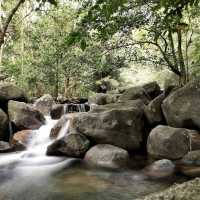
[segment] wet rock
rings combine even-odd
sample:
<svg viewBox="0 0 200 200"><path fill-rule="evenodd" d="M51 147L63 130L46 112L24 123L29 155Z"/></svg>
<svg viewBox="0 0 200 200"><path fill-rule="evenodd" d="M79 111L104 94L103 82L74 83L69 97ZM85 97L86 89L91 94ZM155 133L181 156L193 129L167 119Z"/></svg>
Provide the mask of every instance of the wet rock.
<svg viewBox="0 0 200 200"><path fill-rule="evenodd" d="M52 107L55 103L55 102L52 96L48 94L46 94L44 95L35 101L34 105L36 109L37 109L44 115L48 115L50 112Z"/></svg>
<svg viewBox="0 0 200 200"><path fill-rule="evenodd" d="M47 149L47 155L64 156L76 157L80 158L83 157L86 152L89 148L90 146L90 142L84 135L80 134L78 134L70 133L70 134L61 139L57 140L50 145Z"/></svg>
<svg viewBox="0 0 200 200"><path fill-rule="evenodd" d="M25 151L27 148L25 145L19 142L16 142L12 144L12 151L16 152L21 151Z"/></svg>
<svg viewBox="0 0 200 200"><path fill-rule="evenodd" d="M60 119L51 130L50 134L50 138L52 139L56 139L58 137L59 133L63 127L64 127L68 120L67 116L65 115L63 115Z"/></svg>
<svg viewBox="0 0 200 200"><path fill-rule="evenodd" d="M200 129L200 122L199 118L200 108L199 100L200 96L200 81L198 80L189 83L183 87L172 92L164 101L162 107L164 115L168 125L171 126L179 128L181 128Z"/></svg>
<svg viewBox="0 0 200 200"><path fill-rule="evenodd" d="M161 159L163 160L156 161L152 164L149 166L148 166L143 170L145 175L151 178L167 178L173 175L174 175L175 171L176 171L175 166L175 165L172 161L165 159Z"/></svg>
<svg viewBox="0 0 200 200"><path fill-rule="evenodd" d="M34 135L34 131L30 130L23 130L21 131L20 131L14 134L12 140L12 144L14 145L18 143L19 144L24 144L22 145L27 146L30 142Z"/></svg>
<svg viewBox="0 0 200 200"><path fill-rule="evenodd" d="M55 104L54 106L53 104L51 111L50 110L50 115L52 119L60 119L63 114L64 116L64 105L62 104Z"/></svg>
<svg viewBox="0 0 200 200"><path fill-rule="evenodd" d="M99 106L90 112L86 113L78 113L70 118L70 129L73 129L73 131L84 134L93 141L99 144L111 144L123 148L127 150L132 150L140 148L140 146L143 140L144 126L143 111L144 105L142 101L130 101L128 102L110 104L103 106Z"/></svg>
<svg viewBox="0 0 200 200"><path fill-rule="evenodd" d="M9 117L10 121L16 126L17 130L19 130L32 129L30 130L39 129L44 123L45 125L45 119L43 115L37 110L31 106L22 102L13 101L9 101L8 105L8 109Z"/></svg>
<svg viewBox="0 0 200 200"><path fill-rule="evenodd" d="M147 145L147 150L149 154L150 155L155 158L159 159L163 159L164 158L174 160L182 158L190 149L190 137L189 139L190 130L181 128L174 128L160 125L158 126L152 130L148 138Z"/></svg>
<svg viewBox="0 0 200 200"><path fill-rule="evenodd" d="M123 149L112 145L106 144L100 144L91 148L86 154L84 158L84 159L88 164L93 165L98 167L113 168L115 169L123 167L127 167L129 162L129 155L127 151Z"/></svg>
<svg viewBox="0 0 200 200"><path fill-rule="evenodd" d="M5 153L13 151L12 150L12 148L8 142L0 141L0 153Z"/></svg>
<svg viewBox="0 0 200 200"><path fill-rule="evenodd" d="M146 119L147 119L149 125L151 126L160 125L158 124L163 124L164 122L164 117L163 115L161 106L163 101L165 98L165 94L163 94L165 93L161 94L154 99L146 106L145 107L144 111Z"/></svg>

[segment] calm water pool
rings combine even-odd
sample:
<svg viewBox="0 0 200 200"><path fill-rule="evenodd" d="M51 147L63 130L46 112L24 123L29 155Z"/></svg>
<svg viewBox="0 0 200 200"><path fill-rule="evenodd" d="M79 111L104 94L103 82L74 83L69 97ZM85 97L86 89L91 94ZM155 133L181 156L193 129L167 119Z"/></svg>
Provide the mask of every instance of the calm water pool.
<svg viewBox="0 0 200 200"><path fill-rule="evenodd" d="M80 164L74 163L74 160L68 160L67 164L64 160L52 167L52 165L18 165L8 165L0 168L0 177L1 181L0 186L0 200L128 200L132 199L133 200L144 195L162 190L168 187L175 182L181 182L185 179L178 177L173 177L167 180L151 180L144 177L141 171L137 170L115 171L111 171L103 169L90 169Z"/></svg>

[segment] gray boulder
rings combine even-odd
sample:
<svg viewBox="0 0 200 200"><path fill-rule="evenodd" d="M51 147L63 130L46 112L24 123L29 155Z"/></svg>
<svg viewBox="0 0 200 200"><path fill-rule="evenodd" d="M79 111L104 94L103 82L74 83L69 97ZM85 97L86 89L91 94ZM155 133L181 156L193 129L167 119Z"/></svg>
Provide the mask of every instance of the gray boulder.
<svg viewBox="0 0 200 200"><path fill-rule="evenodd" d="M78 157L79 158L83 157L85 153L86 153L90 146L90 142L84 135L80 134L76 134L70 133L70 134L52 143L47 149L47 155L62 156Z"/></svg>
<svg viewBox="0 0 200 200"><path fill-rule="evenodd" d="M44 115L48 115L50 112L52 107L55 103L54 99L53 98L50 94L46 94L44 95L35 101L34 106L37 109Z"/></svg>
<svg viewBox="0 0 200 200"><path fill-rule="evenodd" d="M155 82L150 82L152 83L145 84L141 86L138 86L127 89L121 96L119 99L121 101L131 100L142 99L147 105L148 103L148 102L158 96L161 92L159 85Z"/></svg>
<svg viewBox="0 0 200 200"><path fill-rule="evenodd" d="M86 154L84 158L84 162L85 160L88 164L93 165L98 167L102 167L115 169L123 167L127 167L129 163L129 155L127 151L118 147L112 145L106 144L98 144L90 149Z"/></svg>
<svg viewBox="0 0 200 200"><path fill-rule="evenodd" d="M133 87L128 89L120 96L119 101L123 101L134 100L140 99L144 101L147 105L151 99L149 95L147 93L143 87L139 86L135 87Z"/></svg>
<svg viewBox="0 0 200 200"><path fill-rule="evenodd" d="M150 155L155 158L159 159L163 159L164 158L174 160L182 158L190 149L191 142L190 141L190 136L191 131L187 129L179 128L174 128L166 126L162 126L160 125L158 126L152 130L148 138L147 145L147 150L149 154Z"/></svg>
<svg viewBox="0 0 200 200"><path fill-rule="evenodd" d="M123 148L127 150L131 150L138 149L143 140L144 126L143 112L144 104L140 101L131 101L127 102L111 104L103 106L99 106L91 112L85 113L78 113L74 115L71 115L70 122L70 129L76 132L84 134L98 144L111 144Z"/></svg>
<svg viewBox="0 0 200 200"><path fill-rule="evenodd" d="M13 101L9 101L8 106L8 112L10 121L14 124L17 129L17 130L21 130L30 129L32 130L40 128L44 123L45 125L45 119L44 117L38 110L27 104L22 102Z"/></svg>
<svg viewBox="0 0 200 200"><path fill-rule="evenodd" d="M0 102L8 102L10 100L23 101L27 101L27 99L23 90L22 90L16 86L11 84L6 83L2 83L1 85L0 83Z"/></svg>
<svg viewBox="0 0 200 200"><path fill-rule="evenodd" d="M169 95L164 101L162 107L163 112L168 125L171 126L179 128L183 128L200 129L200 119L199 121L200 106L199 102L200 96L200 81L194 81L189 83L182 88L176 90Z"/></svg>

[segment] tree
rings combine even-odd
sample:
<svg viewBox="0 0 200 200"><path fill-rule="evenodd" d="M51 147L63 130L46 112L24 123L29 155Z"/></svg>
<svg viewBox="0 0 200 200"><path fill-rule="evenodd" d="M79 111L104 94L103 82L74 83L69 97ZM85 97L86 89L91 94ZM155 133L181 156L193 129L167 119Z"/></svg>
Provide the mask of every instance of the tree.
<svg viewBox="0 0 200 200"><path fill-rule="evenodd" d="M16 33L12 41L5 48L5 55L3 60L4 70L7 74L15 80L17 84L24 88L31 96L40 96L46 92L51 93L54 97L58 97L59 94L63 94L66 97L70 98L73 96L86 96L91 90L95 90L95 83L103 78L110 76L117 77L117 69L124 65L123 59L111 54L102 57L105 47L102 43L95 40L91 41L83 52L84 44L82 44L82 49L78 47L78 45L71 47L66 46L66 35L72 31L77 21L77 10L67 4L58 3L57 7L50 6L48 9L42 10L34 14L35 21L30 18L26 18L26 20L20 20L27 14L23 10L24 6L26 10L25 4L20 10L13 21Z"/></svg>
<svg viewBox="0 0 200 200"><path fill-rule="evenodd" d="M127 39L118 41L126 41L122 44L118 44L114 46L109 46L107 50L112 50L118 48L138 48L151 49L155 47L158 51L157 58L163 66L164 64L179 77L180 83L182 85L186 83L189 79L188 68L188 50L191 44L193 33L190 23L194 15L194 10L196 10L199 2L198 0L179 0L175 1L159 0L161 1L153 0L147 0L143 1L135 0L120 0L116 1L98 0L94 2L90 1L83 1L82 7L80 12L83 16L80 25L77 30L69 35L67 42L68 45L73 44L75 42L81 42L91 37L91 32L95 32L101 40L107 41L112 37L118 35L119 38L125 38ZM136 29L143 33L143 37L138 40L133 34ZM134 53L135 61L141 61L142 57L135 50Z"/></svg>
<svg viewBox="0 0 200 200"><path fill-rule="evenodd" d="M8 32L9 27L15 15L19 9L27 0L17 0L15 3L15 4L10 10L7 15L8 16L1 16L1 20L0 33L0 49L3 44L4 44L6 36ZM46 2L48 2L52 4L56 5L56 1L54 0L36 0L35 2L39 3L39 6ZM1 1L0 4L0 8L2 9L4 5L3 6L4 2L5 1ZM13 0L12 3L13 5ZM5 3L7 3L6 1Z"/></svg>

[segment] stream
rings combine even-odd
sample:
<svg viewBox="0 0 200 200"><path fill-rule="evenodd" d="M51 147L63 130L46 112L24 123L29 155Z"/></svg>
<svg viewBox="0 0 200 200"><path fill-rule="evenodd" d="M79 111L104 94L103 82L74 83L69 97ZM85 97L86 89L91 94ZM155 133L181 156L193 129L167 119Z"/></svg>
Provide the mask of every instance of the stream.
<svg viewBox="0 0 200 200"><path fill-rule="evenodd" d="M0 200L133 200L139 197L165 189L175 182L183 182L184 178L175 176L165 180L158 180L148 179L143 175L141 170L137 169L113 171L102 169L91 169L86 166L78 159L63 157L53 157L46 156L46 147L53 142L49 137L50 131L57 121L46 117L46 125L42 126L39 130L36 130L34 136L31 140L26 151L6 154L1 154L0 159ZM67 123L64 129L60 131L60 135L57 137L61 137L68 127Z"/></svg>

